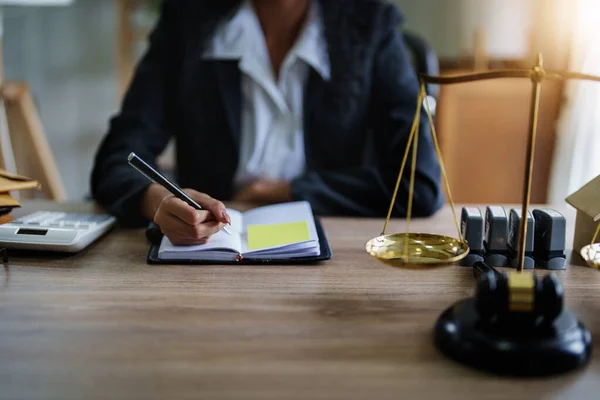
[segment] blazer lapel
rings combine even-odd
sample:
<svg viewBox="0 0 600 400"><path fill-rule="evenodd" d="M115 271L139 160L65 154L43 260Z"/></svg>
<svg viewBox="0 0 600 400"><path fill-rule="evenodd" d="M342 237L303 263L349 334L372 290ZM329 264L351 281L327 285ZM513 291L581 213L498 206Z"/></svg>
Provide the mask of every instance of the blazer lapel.
<svg viewBox="0 0 600 400"><path fill-rule="evenodd" d="M327 109L323 105L323 95L325 83L318 72L311 68L305 88L304 92L303 107L304 145L306 166L309 170L313 166L315 154L313 150L319 138L315 136L320 124L318 117L327 113ZM321 112L316 112L317 109Z"/></svg>
<svg viewBox="0 0 600 400"><path fill-rule="evenodd" d="M241 128L241 73L238 66L239 60L216 60L214 66L223 105L235 148L239 151L240 144Z"/></svg>
<svg viewBox="0 0 600 400"><path fill-rule="evenodd" d="M210 60L203 60L204 49L207 41L215 31L221 18L226 16L235 11L239 2L230 0L218 2L212 2L208 5L201 1L194 2L195 7L189 12L194 14L190 20L195 22L187 28L193 32L191 44L192 52L195 56L195 60L205 66L212 63L212 69L195 71L201 75L197 79L205 80L206 86L211 87L214 82L218 88L226 117L236 149L240 147L241 113L241 76L238 65L239 61L234 59ZM215 91L211 90L203 96L203 101L210 103L219 99L212 98ZM217 78L212 82L206 82L214 78Z"/></svg>

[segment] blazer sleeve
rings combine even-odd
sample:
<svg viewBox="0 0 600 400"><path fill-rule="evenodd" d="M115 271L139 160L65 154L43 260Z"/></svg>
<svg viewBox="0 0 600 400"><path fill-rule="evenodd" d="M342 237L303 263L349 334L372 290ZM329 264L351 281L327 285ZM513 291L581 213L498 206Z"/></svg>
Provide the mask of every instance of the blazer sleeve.
<svg viewBox="0 0 600 400"><path fill-rule="evenodd" d="M147 223L141 213L140 200L150 181L130 166L127 161L127 156L133 151L156 169L156 157L165 149L171 136L168 126L169 89L175 85L169 85L169 77L174 75L171 70L174 64L174 47L177 43L171 28L174 24L173 1L168 0L163 2L160 18L150 36L147 50L137 66L131 83L125 96L119 113L110 120L109 129L98 150L91 176L91 190L94 198L108 213L115 215L124 226L141 226Z"/></svg>
<svg viewBox="0 0 600 400"><path fill-rule="evenodd" d="M330 215L385 216L388 211L416 109L419 85L399 27L401 15L394 6L386 5L376 26L383 27L378 39L373 61L371 93L366 94L371 99L370 126L372 130L373 153L368 161L358 167L329 171L309 171L292 182L292 198L309 200L316 214ZM413 216L428 216L436 212L445 201L440 185L440 170L428 127L427 118L423 111L420 124L413 204ZM411 168L410 153L393 210L393 216L405 217L407 210L410 172Z"/></svg>

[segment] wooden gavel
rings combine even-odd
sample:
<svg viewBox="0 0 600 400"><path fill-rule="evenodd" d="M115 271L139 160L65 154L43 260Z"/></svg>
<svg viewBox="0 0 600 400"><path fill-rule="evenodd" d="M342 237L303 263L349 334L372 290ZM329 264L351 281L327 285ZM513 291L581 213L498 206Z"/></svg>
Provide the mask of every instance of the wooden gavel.
<svg viewBox="0 0 600 400"><path fill-rule="evenodd" d="M502 319L514 317L536 320L542 318L544 323L550 323L563 311L564 290L556 275L552 274L547 275L542 279L533 274L527 273L511 272L507 274L498 271L482 262L476 262L473 268L477 281L475 300L477 312L483 319L488 320L495 318Z"/></svg>

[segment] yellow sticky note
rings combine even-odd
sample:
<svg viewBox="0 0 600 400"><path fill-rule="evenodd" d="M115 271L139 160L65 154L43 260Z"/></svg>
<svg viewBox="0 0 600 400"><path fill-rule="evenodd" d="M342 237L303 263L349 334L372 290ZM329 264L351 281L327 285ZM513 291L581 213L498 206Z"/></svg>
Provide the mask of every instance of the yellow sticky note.
<svg viewBox="0 0 600 400"><path fill-rule="evenodd" d="M310 240L310 236L307 223L303 220L302 222L256 225L248 225L247 229L248 239L248 250L254 250L286 245Z"/></svg>

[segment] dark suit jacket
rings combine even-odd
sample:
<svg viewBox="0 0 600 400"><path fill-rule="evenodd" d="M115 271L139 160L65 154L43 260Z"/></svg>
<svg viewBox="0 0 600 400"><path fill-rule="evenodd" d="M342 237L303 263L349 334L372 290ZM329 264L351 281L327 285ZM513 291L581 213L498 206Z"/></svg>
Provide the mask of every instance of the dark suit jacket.
<svg viewBox="0 0 600 400"><path fill-rule="evenodd" d="M233 11L234 1L165 0L159 21L151 35L148 49L138 66L119 113L110 122L109 131L97 153L91 181L93 197L126 225L138 226L146 222L140 214L140 198L150 182L127 164L127 155L132 151L153 165L171 137L176 138L177 180L180 186L193 188L222 200L229 200L233 194L233 178L237 167L241 129L241 74L235 61L202 60L203 47L222 18ZM308 200L318 215L383 216L387 213L415 111L419 85L399 28L403 16L394 6L373 0L319 0L322 4L325 32L331 64L331 80L324 82L315 70L310 73L304 96L304 119L306 172L291 183L293 199ZM440 186L440 171L424 116L421 117L413 212L415 216L431 215L445 201ZM408 195L409 159L394 209L394 216L405 216Z"/></svg>

